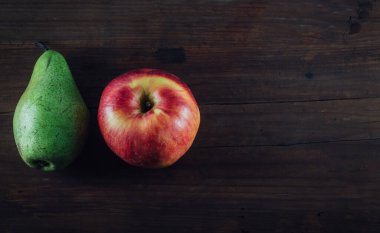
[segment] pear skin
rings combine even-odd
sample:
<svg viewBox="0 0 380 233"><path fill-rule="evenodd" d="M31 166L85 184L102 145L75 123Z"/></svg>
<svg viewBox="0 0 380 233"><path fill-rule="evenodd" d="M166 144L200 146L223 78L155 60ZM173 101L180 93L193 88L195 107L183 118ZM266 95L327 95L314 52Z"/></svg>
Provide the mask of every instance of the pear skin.
<svg viewBox="0 0 380 233"><path fill-rule="evenodd" d="M15 141L19 152L24 162L31 167L45 171L53 171L63 169L73 161L81 151L86 138L89 118L89 113L77 87L65 58L58 52L51 50L47 50L40 56L35 65L32 76L26 89L22 95L18 103L14 114L13 123L13 129Z"/></svg>

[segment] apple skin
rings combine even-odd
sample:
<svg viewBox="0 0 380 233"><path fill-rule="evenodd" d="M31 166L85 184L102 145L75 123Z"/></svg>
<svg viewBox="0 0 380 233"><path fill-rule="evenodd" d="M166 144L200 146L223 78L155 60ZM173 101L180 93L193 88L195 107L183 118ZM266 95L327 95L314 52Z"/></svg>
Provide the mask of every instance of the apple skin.
<svg viewBox="0 0 380 233"><path fill-rule="evenodd" d="M173 164L184 155L191 146L194 140L200 125L200 113L197 103L188 86L180 80L177 76L161 70L151 69L140 69L128 72L119 76L113 80L107 85L102 94L99 106L98 115L98 121L101 133L109 148L122 159L131 165L146 168L160 168L167 167Z"/></svg>

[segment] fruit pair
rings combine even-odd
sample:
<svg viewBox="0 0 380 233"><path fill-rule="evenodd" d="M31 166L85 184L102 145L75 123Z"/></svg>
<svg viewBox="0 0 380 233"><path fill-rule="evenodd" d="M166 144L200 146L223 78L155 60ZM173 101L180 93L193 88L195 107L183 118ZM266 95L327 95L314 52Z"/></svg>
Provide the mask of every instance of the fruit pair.
<svg viewBox="0 0 380 233"><path fill-rule="evenodd" d="M199 110L196 101L188 87L175 76L160 70L143 69L126 73L113 80L103 91L98 110L98 120L101 132L107 144L115 154L131 165L149 168L158 168L170 166L178 160L190 147L199 128L200 118ZM15 141L20 154L25 163L31 167L46 171L52 171L62 169L72 162L80 152L86 139L89 117L89 112L72 77L70 70L63 56L59 53L43 46L45 51L36 62L29 84L18 102L13 119L13 128Z"/></svg>

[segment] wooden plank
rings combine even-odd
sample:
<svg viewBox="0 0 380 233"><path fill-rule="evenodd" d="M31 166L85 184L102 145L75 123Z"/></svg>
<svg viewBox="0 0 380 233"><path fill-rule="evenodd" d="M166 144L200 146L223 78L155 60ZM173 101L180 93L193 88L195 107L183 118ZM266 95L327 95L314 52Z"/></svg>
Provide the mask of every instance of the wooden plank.
<svg viewBox="0 0 380 233"><path fill-rule="evenodd" d="M380 134L379 127L380 99L374 99L343 100L268 104L223 105L213 105L201 106L201 128L195 145L203 147L224 146L278 145L289 145L301 143L322 142L348 140L357 140L379 138Z"/></svg>
<svg viewBox="0 0 380 233"><path fill-rule="evenodd" d="M264 104L220 105L206 105L200 106L201 116L201 124L200 129L194 144L195 147L217 147L240 146L273 145L289 145L303 143L358 140L369 139L376 139L380 138L380 99L360 99L356 100L344 100L288 103ZM12 124L12 119L13 113L9 113L0 115L1 122L0 131L5 132L2 138L4 144L13 143ZM99 135L96 115L98 109L92 109L92 124L91 128Z"/></svg>
<svg viewBox="0 0 380 233"><path fill-rule="evenodd" d="M194 148L172 168L161 170L148 170L132 168L96 144L91 145L90 151L99 153L86 153L65 171L51 174L42 173L28 168L12 160L7 161L9 169L2 170L2 188L6 189L1 211L6 229L12 229L12 232L21 232L27 229L47 231L57 229L57 232L84 232L125 231L144 232L150 229L155 229L159 232L178 231L182 232L207 231L234 232L242 229L251 232L287 232L290 226L296 233L305 228L316 230L322 228L327 232L336 232L350 226L352 232L367 229L369 233L379 229L380 202L377 197L380 193L379 157L378 152L380 140L368 141L312 144L308 145L234 148Z"/></svg>
<svg viewBox="0 0 380 233"><path fill-rule="evenodd" d="M62 51L67 54L75 78L87 103L91 107L97 107L101 92L108 82L118 75L135 68L148 67L163 68L178 75L189 85L200 104L273 102L290 101L300 101L332 99L363 98L379 97L378 93L379 83L376 77L379 65L378 53L372 58L368 58L373 65L364 65L369 60L347 65L342 59L334 66L327 57L322 57L317 69L319 73L313 72L312 80L304 76L310 70L302 68L301 64L296 67L285 64L281 65L281 59L295 61L299 59L297 55L291 58L282 57L275 61L238 61L241 67L230 67L231 70L218 70L219 63L205 62L211 58L193 51L196 57L193 61L203 61L210 66L210 71L200 63L192 65L189 60L185 65L161 65L154 61L153 52L146 51L144 56L131 61L131 51L138 52L138 49L116 51L117 49L109 49L108 53L97 49L87 49L83 54L70 55L72 51ZM0 97L3 103L0 107L2 112L13 111L18 100L28 83L34 63L40 53L38 49L23 49L10 52L11 58L1 60L4 70L0 83L2 92ZM13 66L22 60L24 64L28 64L17 69ZM348 56L353 52L348 50L346 54L338 54L335 56ZM363 53L368 53L371 48L362 49ZM363 58L358 57L351 62L355 63ZM218 54L217 56L232 56L227 54ZM242 68L245 72L236 70ZM95 54L106 54L101 56ZM273 69L269 67L273 67L280 67Z"/></svg>

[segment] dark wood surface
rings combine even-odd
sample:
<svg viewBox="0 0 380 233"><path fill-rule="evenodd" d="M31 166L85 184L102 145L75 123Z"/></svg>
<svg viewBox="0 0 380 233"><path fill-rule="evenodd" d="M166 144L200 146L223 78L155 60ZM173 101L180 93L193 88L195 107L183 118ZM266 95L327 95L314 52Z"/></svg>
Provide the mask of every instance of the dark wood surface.
<svg viewBox="0 0 380 233"><path fill-rule="evenodd" d="M120 0L52 1L6 0L0 3L0 231L6 233L16 232L95 233L150 232L204 232L253 233L380 232L380 2L366 0L304 1L273 1L218 0L170 1ZM202 123L194 145L178 163L168 169L148 170L134 168L121 161L107 148L99 132L95 116L101 92L107 83L118 75L129 70L144 67L164 69L181 77L191 88L200 106ZM67 59L82 94L92 113L90 135L84 150L78 159L63 172L45 173L26 167L20 159L13 139L12 118L17 101L28 83L35 61L42 52L33 45L37 41L46 41L50 47L63 53Z"/></svg>

